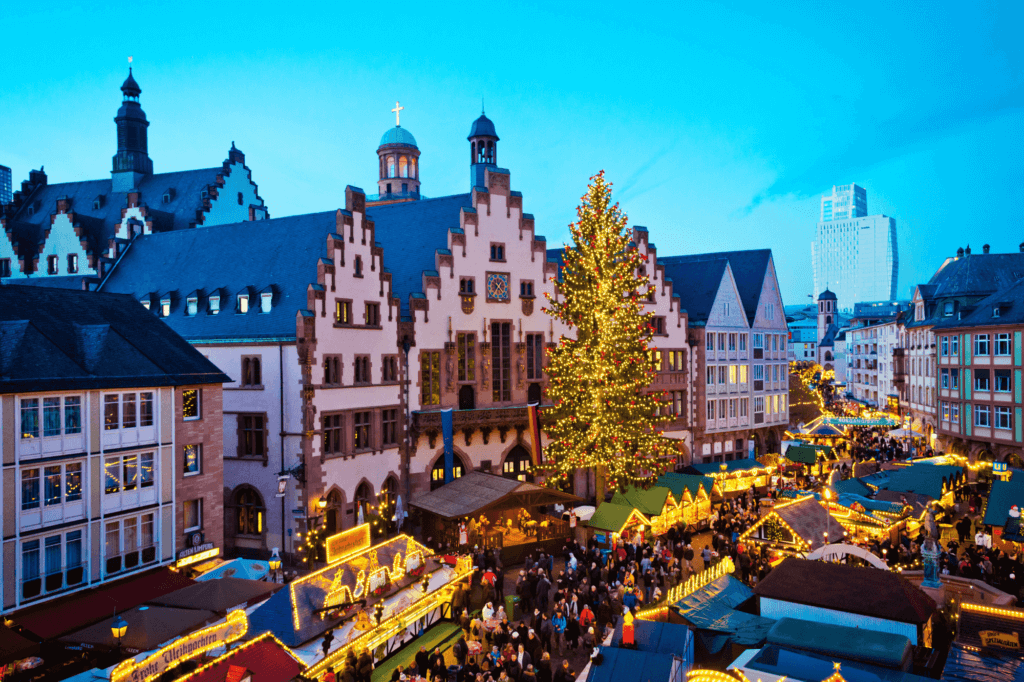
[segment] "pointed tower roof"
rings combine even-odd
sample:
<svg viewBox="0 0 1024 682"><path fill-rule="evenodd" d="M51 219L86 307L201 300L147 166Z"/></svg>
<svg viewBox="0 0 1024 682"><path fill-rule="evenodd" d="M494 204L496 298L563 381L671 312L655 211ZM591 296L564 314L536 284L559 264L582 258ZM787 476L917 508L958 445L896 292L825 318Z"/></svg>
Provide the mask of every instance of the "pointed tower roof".
<svg viewBox="0 0 1024 682"><path fill-rule="evenodd" d="M133 77L131 67L130 67L128 76L121 86L121 90L126 97L138 97L141 92L141 88Z"/></svg>
<svg viewBox="0 0 1024 682"><path fill-rule="evenodd" d="M493 123L483 112L480 117L473 122L470 133L467 139L471 139L475 137L493 137L495 140L500 139L497 134Z"/></svg>

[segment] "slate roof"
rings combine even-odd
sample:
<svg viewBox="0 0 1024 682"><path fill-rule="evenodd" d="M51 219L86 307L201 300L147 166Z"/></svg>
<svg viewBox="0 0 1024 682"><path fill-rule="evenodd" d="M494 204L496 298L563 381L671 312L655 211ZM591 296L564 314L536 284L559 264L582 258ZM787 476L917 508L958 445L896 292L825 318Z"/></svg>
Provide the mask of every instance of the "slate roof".
<svg viewBox="0 0 1024 682"><path fill-rule="evenodd" d="M231 380L193 347L131 297L91 292L8 285L0 287L0 393L187 385L223 383Z"/></svg>
<svg viewBox="0 0 1024 682"><path fill-rule="evenodd" d="M897 573L870 567L862 567L789 557L785 559L755 587L754 593L760 597L813 606L905 623L924 624L936 610L936 604L929 596Z"/></svg>
<svg viewBox="0 0 1024 682"><path fill-rule="evenodd" d="M161 320L189 341L238 340L294 340L296 335L296 313L308 309L307 288L317 281L317 265L321 257L326 257L327 236L336 232L336 210L319 213L223 225L136 237L100 288L104 291L131 294L137 301L150 294L161 297L173 292L170 316ZM235 313L235 297L246 287L250 287L250 305L248 314ZM187 296L201 290L197 316L185 316ZM271 312L261 313L259 294L269 288L273 292ZM219 291L221 297L220 314L209 315L208 296Z"/></svg>
<svg viewBox="0 0 1024 682"><path fill-rule="evenodd" d="M122 219L121 212L127 205L127 193L111 191L112 181L107 179L50 184L38 187L27 197L19 211L8 219L7 224L12 233L12 240L18 243L18 254L29 261L35 257L42 244L58 199L67 196L71 201L70 211L75 214L76 222L84 228L93 249L105 250ZM223 166L218 167L149 175L139 179L140 200L154 216L154 229L158 231L177 230L193 227L197 220L197 211L202 208L201 191L215 185L217 176L224 172ZM161 201L168 189L174 189L174 196L166 205ZM100 208L94 208L94 201L102 195L103 199ZM37 207L31 216L28 207Z"/></svg>
<svg viewBox="0 0 1024 682"><path fill-rule="evenodd" d="M423 272L436 269L435 252L448 247L448 230L460 227L460 213L462 208L473 209L471 194L459 194L449 196L368 207L368 218L375 222L375 239L383 246L385 263L392 273L393 293L401 298L403 311L408 312L410 296L423 295Z"/></svg>
<svg viewBox="0 0 1024 682"><path fill-rule="evenodd" d="M925 285L919 285L918 289L926 301L926 320L918 321L909 318L906 326L910 328L947 322L939 303L945 299L958 299L962 305L973 305L975 301L967 300L973 297L984 298L1008 288L1024 278L1024 252L1000 254L973 254L947 260Z"/></svg>
<svg viewBox="0 0 1024 682"><path fill-rule="evenodd" d="M730 265L740 298L750 324L754 322L763 285L771 258L771 249L759 249L679 256L659 257L657 263L665 266L666 278L682 284L673 288L674 293L679 293L683 300L682 305L693 321L695 312L687 305L686 298L695 280L691 272L699 263L710 263L711 270L706 276L713 277L717 261L726 260ZM693 294L692 305L705 312L700 313L702 320L706 320L718 288L714 289L708 301L706 292Z"/></svg>
<svg viewBox="0 0 1024 682"><path fill-rule="evenodd" d="M480 117L473 122L468 139L478 136L490 136L498 139L494 124L488 117L482 113Z"/></svg>
<svg viewBox="0 0 1024 682"><path fill-rule="evenodd" d="M961 316L961 319L949 318L935 325L935 329L948 328L957 328L981 326L1018 326L1024 324L1024 278L1015 283L1000 290L975 304L972 312ZM1000 311L999 317L993 317L993 309L998 307Z"/></svg>

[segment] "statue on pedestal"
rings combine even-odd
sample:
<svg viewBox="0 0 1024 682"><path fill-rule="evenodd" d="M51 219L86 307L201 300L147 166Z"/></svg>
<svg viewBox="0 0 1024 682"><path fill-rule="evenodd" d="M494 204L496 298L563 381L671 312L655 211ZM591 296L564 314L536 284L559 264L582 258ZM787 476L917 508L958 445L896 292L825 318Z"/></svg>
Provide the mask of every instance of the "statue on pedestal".
<svg viewBox="0 0 1024 682"><path fill-rule="evenodd" d="M941 550L937 541L939 536L938 525L935 518L933 509L929 508L924 523L925 538L922 544L921 550L924 573L922 587L938 588L942 587L939 575L938 558Z"/></svg>

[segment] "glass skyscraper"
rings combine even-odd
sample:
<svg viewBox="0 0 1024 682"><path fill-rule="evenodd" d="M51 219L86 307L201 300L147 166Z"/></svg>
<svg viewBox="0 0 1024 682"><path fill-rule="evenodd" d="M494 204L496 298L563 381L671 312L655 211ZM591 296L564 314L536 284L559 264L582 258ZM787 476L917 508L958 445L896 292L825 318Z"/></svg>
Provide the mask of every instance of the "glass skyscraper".
<svg viewBox="0 0 1024 682"><path fill-rule="evenodd" d="M10 168L0 165L0 205L10 203L13 197L12 192L12 173Z"/></svg>
<svg viewBox="0 0 1024 682"><path fill-rule="evenodd" d="M827 288L837 295L837 306L840 311L851 311L855 303L895 299L898 273L898 255L895 219L882 215L868 216L866 190L854 184L834 186L831 195L821 199L821 213L812 247L812 259L814 271L814 300Z"/></svg>

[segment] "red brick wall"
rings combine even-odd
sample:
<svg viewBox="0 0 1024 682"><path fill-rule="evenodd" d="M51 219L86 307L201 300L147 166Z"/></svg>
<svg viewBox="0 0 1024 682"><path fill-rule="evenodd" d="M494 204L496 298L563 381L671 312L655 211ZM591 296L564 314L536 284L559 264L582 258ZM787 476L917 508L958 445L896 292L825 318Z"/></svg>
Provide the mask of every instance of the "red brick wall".
<svg viewBox="0 0 1024 682"><path fill-rule="evenodd" d="M207 541L224 551L223 443L223 398L221 385L183 386L175 388L175 445L176 527L175 548L178 553L187 546L184 532L184 501L202 498L202 531ZM182 398L184 390L201 389L201 419L186 422L182 417ZM200 474L184 476L184 445L202 444L202 465Z"/></svg>

